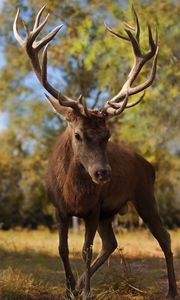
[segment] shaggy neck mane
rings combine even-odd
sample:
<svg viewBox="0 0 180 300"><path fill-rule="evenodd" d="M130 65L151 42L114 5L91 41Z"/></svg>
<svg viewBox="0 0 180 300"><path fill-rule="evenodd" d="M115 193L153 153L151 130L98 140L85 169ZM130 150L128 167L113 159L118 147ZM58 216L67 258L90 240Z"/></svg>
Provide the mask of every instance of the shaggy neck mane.
<svg viewBox="0 0 180 300"><path fill-rule="evenodd" d="M70 202L80 206L80 202L85 201L84 197L88 194L90 196L95 193L96 188L96 184L93 183L91 178L80 162L74 158L74 155L72 145L72 141L71 130L70 128L66 128L65 132L59 137L58 141L55 155L54 159L55 159L54 163L56 164L56 177L58 182L63 190L64 198L66 202L70 203Z"/></svg>

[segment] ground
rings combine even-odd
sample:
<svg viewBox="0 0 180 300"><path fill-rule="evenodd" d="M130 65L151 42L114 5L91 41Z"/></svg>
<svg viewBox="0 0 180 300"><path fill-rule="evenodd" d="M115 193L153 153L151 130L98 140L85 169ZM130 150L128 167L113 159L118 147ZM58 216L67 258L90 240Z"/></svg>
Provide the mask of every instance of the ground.
<svg viewBox="0 0 180 300"><path fill-rule="evenodd" d="M65 291L64 276L62 265L59 259L57 247L58 243L58 235L56 231L52 233L43 228L36 231L18 230L0 231L0 300L61 300ZM99 270L92 280L92 291L95 299L101 300L105 300L109 299L114 300L127 300L131 299L136 300L163 300L167 291L167 281L165 261L162 253L157 243L147 230L132 231L122 230L117 236L119 247L110 258L106 264ZM71 232L69 237L70 251L70 256L72 263L72 268L77 279L82 272L84 267L81 257L81 250L83 242L83 229L79 233ZM171 231L172 245L175 261L175 268L178 284L180 287L180 229L175 231ZM101 245L98 235L95 240L94 251L96 255Z"/></svg>

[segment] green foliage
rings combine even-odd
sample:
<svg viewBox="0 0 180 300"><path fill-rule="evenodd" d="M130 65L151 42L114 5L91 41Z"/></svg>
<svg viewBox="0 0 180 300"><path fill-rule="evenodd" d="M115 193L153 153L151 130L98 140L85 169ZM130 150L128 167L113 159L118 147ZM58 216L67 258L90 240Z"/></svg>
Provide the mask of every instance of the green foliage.
<svg viewBox="0 0 180 300"><path fill-rule="evenodd" d="M56 135L63 129L64 122L55 116L44 100L43 92L36 78L32 73L30 64L25 54L14 39L12 31L13 20L18 6L21 10L21 14L27 23L32 26L35 14L45 1L4 0L0 16L0 35L3 55L5 62L0 72L0 108L2 112L7 112L9 118L8 129L0 133L0 221L5 228L16 225L35 227L39 224L52 223L53 219L51 208L46 198L43 185L45 170L49 153ZM180 89L179 85L180 65L180 46L178 42L180 38L179 23L180 5L177 1L169 0L164 2L151 0L146 1L134 1L142 26L142 38L141 43L143 50L147 50L148 40L147 42L146 19L152 24L156 23L158 27L160 48L156 80L148 91L142 104L123 113L121 117L111 122L114 137L124 140L153 163L157 170L157 197L164 222L171 227L180 225L178 178L179 165L178 161L179 115L179 102ZM66 24L57 37L55 43L49 50L49 72L51 80L56 87L70 96L77 97L82 93L87 99L90 106L96 101L99 106L103 105L104 101L119 91L133 62L133 55L129 48L129 44L114 37L105 30L104 21L119 31L123 30L120 21L132 19L131 5L124 1L97 0L91 1L79 0L67 1L47 0L47 10L51 15L44 33L49 31L54 26L60 23ZM139 81L142 82L146 77L150 68L150 64L141 73ZM20 31L23 32L21 21L19 23Z"/></svg>

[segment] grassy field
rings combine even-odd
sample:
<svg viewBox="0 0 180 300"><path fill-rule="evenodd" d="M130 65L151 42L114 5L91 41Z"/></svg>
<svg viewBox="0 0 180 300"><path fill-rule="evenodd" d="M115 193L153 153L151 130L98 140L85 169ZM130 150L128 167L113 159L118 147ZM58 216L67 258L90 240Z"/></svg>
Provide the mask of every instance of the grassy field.
<svg viewBox="0 0 180 300"><path fill-rule="evenodd" d="M40 229L37 231L14 230L5 232L0 230L0 300L50 300L63 299L63 294L65 290L63 268L58 256L57 246L58 244L58 236L57 232L50 233L47 229ZM106 264L99 270L92 280L92 289L95 299L103 300L108 299L115 300L122 299L134 299L138 300L145 299L155 299L159 300L164 299L167 289L167 283L165 262L161 251L158 245L149 232L145 230L139 231L123 231L117 235L119 247L110 258ZM69 242L70 246L70 256L72 263L72 267L77 279L83 271L84 265L81 258L81 250L83 242L83 230L78 233L70 232ZM178 283L180 283L180 230L171 232L173 250L175 258L175 266ZM101 245L98 235L95 240L94 251L96 255Z"/></svg>

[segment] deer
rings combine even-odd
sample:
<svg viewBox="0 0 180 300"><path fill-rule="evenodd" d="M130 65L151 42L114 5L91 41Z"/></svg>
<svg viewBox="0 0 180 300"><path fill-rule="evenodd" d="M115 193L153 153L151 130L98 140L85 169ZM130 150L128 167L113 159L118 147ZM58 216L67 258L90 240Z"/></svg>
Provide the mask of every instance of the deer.
<svg viewBox="0 0 180 300"><path fill-rule="evenodd" d="M140 46L140 34L141 30L137 13L133 7L135 26L124 23L125 34L118 33L106 25L107 31L113 35L128 42L132 48L135 60L126 81L118 93L100 108L89 108L81 95L77 99L68 97L53 87L48 80L47 67L48 63L47 50L49 43L56 35L62 27L62 24L56 27L40 40L36 39L47 22L50 14L42 21L41 20L45 5L37 13L32 31L28 29L27 25L23 22L27 37L23 40L18 31L19 8L15 17L13 26L14 36L25 51L32 65L34 71L38 79L47 92L46 97L55 111L66 119L67 126L63 134L58 137L48 164L46 179L46 188L49 199L55 207L59 234L59 253L63 263L66 281L66 297L72 298L77 289L82 296L83 300L92 299L90 280L93 275L104 263L117 247L117 243L112 224L113 218L125 208L128 202L132 202L137 212L158 242L165 256L169 286L167 298L175 299L177 292L177 287L173 263L173 257L170 236L162 224L154 194L155 171L153 166L145 159L123 143L109 140L111 135L108 123L109 118L117 117L128 108L133 107L142 101L145 91L153 82L155 78L159 46L157 29L154 37L151 26L147 24L149 47L148 53L143 53ZM85 228L85 235L82 256L85 266L85 271L76 282L69 260L68 231L71 216L76 216L84 220ZM142 68L148 61L152 61L150 73L147 79L142 83L133 85ZM93 261L93 242L97 231L102 241L102 249ZM129 102L130 96L140 93L143 92L139 98ZM38 55L43 49L41 63Z"/></svg>

